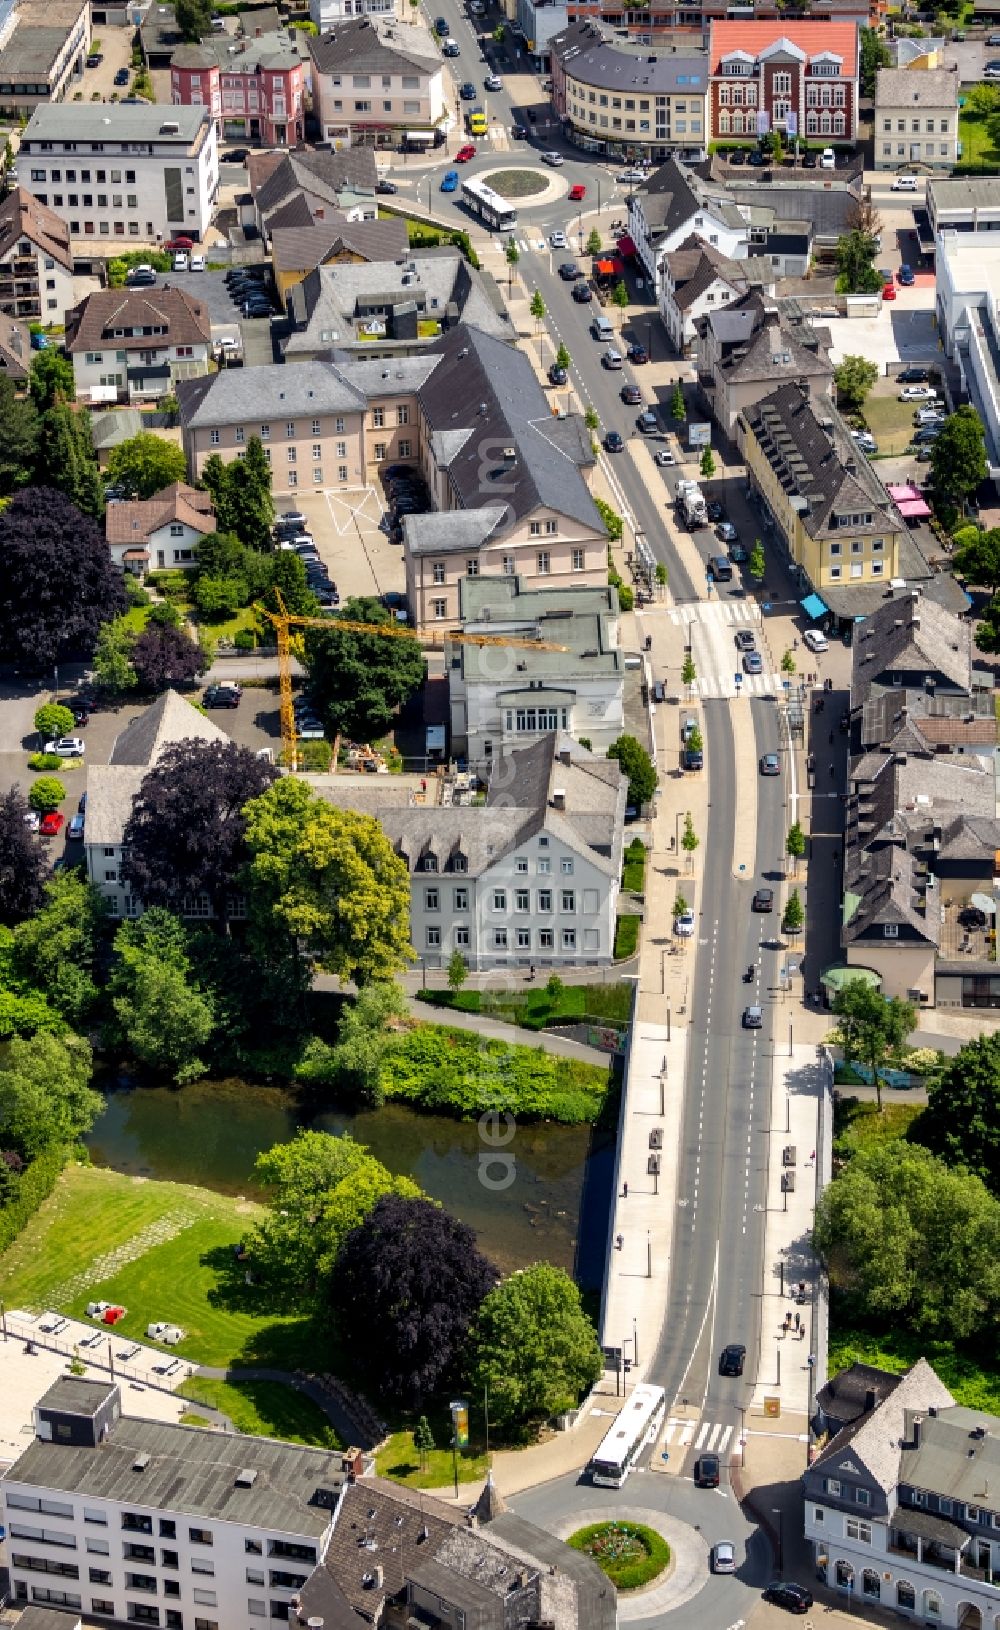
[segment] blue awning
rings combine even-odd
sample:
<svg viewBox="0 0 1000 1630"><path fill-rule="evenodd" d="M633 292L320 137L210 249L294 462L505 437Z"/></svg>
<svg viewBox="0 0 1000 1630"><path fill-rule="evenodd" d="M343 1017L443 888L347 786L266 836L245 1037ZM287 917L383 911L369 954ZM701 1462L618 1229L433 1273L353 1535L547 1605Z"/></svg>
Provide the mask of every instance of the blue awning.
<svg viewBox="0 0 1000 1630"><path fill-rule="evenodd" d="M800 602L801 608L809 619L814 621L828 614L828 607L817 594L812 593Z"/></svg>

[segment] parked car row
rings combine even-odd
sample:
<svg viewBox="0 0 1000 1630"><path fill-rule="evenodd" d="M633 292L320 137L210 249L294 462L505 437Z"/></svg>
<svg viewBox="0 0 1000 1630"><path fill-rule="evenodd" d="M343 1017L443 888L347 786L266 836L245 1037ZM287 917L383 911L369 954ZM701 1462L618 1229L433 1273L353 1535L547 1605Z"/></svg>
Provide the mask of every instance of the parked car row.
<svg viewBox="0 0 1000 1630"><path fill-rule="evenodd" d="M390 542L401 546L403 539L403 521L407 515L429 513L432 507L429 489L417 470L410 465L396 464L387 468L383 477L383 483L388 501L388 513L383 517L382 528L387 532Z"/></svg>
<svg viewBox="0 0 1000 1630"><path fill-rule="evenodd" d="M270 268L262 263L229 269L225 275L225 281L230 297L244 315L252 318L270 316L272 312L270 285Z"/></svg>

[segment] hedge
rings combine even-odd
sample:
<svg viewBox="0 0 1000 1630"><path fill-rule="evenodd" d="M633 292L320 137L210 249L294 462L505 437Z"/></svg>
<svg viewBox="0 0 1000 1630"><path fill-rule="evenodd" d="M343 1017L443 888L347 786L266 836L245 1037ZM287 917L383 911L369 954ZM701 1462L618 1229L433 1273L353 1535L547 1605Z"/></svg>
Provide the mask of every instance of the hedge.
<svg viewBox="0 0 1000 1630"><path fill-rule="evenodd" d="M37 1157L20 1175L16 1197L0 1209L0 1253L7 1251L51 1192L70 1155L70 1149L62 1145L53 1145Z"/></svg>

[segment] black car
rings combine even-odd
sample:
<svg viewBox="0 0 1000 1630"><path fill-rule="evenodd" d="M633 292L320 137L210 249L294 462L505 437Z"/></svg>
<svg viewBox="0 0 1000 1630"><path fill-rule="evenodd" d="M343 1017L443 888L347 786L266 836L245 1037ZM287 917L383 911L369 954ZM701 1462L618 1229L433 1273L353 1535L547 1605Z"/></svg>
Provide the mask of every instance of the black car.
<svg viewBox="0 0 1000 1630"><path fill-rule="evenodd" d="M641 391L637 385L627 383L622 385L620 393L621 399L626 405L641 405L642 399Z"/></svg>
<svg viewBox="0 0 1000 1630"><path fill-rule="evenodd" d="M706 505L706 511L708 520L714 524L719 522L725 518L725 514L723 506L718 500L709 500Z"/></svg>
<svg viewBox="0 0 1000 1630"><path fill-rule="evenodd" d="M896 382L902 384L923 384L928 382L929 378L928 370L923 368L911 366L901 371L896 377Z"/></svg>
<svg viewBox="0 0 1000 1630"><path fill-rule="evenodd" d="M743 1374L746 1349L743 1344L734 1343L726 1345L721 1355L719 1369L720 1375L737 1377Z"/></svg>
<svg viewBox="0 0 1000 1630"><path fill-rule="evenodd" d="M87 56L86 61L86 67L91 68L100 66L104 59L102 53L98 52L94 52Z"/></svg>
<svg viewBox="0 0 1000 1630"><path fill-rule="evenodd" d="M234 708L238 707L240 699L240 692L231 686L211 686L205 692L203 698L204 705L208 707L227 707Z"/></svg>
<svg viewBox="0 0 1000 1630"><path fill-rule="evenodd" d="M605 447L608 452L620 452L624 450L624 442L620 433L614 430L609 430L605 437Z"/></svg>
<svg viewBox="0 0 1000 1630"><path fill-rule="evenodd" d="M558 270L559 277L564 281L573 282L583 276L582 269L578 267L575 263L565 262L559 265Z"/></svg>
<svg viewBox="0 0 1000 1630"><path fill-rule="evenodd" d="M647 349L639 344L633 343L628 346L626 352L627 359L634 365L642 365L648 363L649 359Z"/></svg>
<svg viewBox="0 0 1000 1630"><path fill-rule="evenodd" d="M376 184L375 190L377 194L389 195L396 194L398 189L396 184L386 179L381 179Z"/></svg>
<svg viewBox="0 0 1000 1630"><path fill-rule="evenodd" d="M590 303L593 297L593 294L589 284L583 281L575 282L572 291L572 298L578 303Z"/></svg>
<svg viewBox="0 0 1000 1630"><path fill-rule="evenodd" d="M804 1614L813 1606L813 1597L811 1592L793 1582L774 1581L763 1591L763 1598L794 1613Z"/></svg>
<svg viewBox="0 0 1000 1630"><path fill-rule="evenodd" d="M802 162L802 167L808 169L813 169L817 168L818 164L817 158L815 152L807 152L803 155Z"/></svg>
<svg viewBox="0 0 1000 1630"><path fill-rule="evenodd" d="M727 155L728 161L731 165L738 166L743 166L746 162L746 150L739 148L734 150Z"/></svg>
<svg viewBox="0 0 1000 1630"><path fill-rule="evenodd" d="M752 167L765 167L768 161L764 154L759 149L755 149L750 152L747 163Z"/></svg>
<svg viewBox="0 0 1000 1630"><path fill-rule="evenodd" d="M511 138L517 140L523 140L527 139L527 132L524 126L518 123L513 123L511 127Z"/></svg>
<svg viewBox="0 0 1000 1630"><path fill-rule="evenodd" d="M772 913L774 903L774 891L770 888L761 888L756 891L752 900L752 911L759 913Z"/></svg>
<svg viewBox="0 0 1000 1630"><path fill-rule="evenodd" d="M232 149L221 155L221 162L230 164L245 165L250 150L242 146Z"/></svg>
<svg viewBox="0 0 1000 1630"><path fill-rule="evenodd" d="M734 642L737 650L741 652L751 650L755 648L755 635L753 630L749 629L739 629L734 636Z"/></svg>
<svg viewBox="0 0 1000 1630"><path fill-rule="evenodd" d="M555 386L565 386L568 381L568 373L566 368L554 363L548 370L548 378L550 383Z"/></svg>
<svg viewBox="0 0 1000 1630"><path fill-rule="evenodd" d="M114 76L114 86L124 86L128 84L129 80L129 70L123 67L117 71Z"/></svg>
<svg viewBox="0 0 1000 1630"><path fill-rule="evenodd" d="M443 37L447 37L449 33L449 25L447 21L444 17L438 17L435 22L435 30L437 34Z"/></svg>
<svg viewBox="0 0 1000 1630"><path fill-rule="evenodd" d="M695 1463L694 1474L694 1480L697 1487L706 1488L718 1488L720 1481L720 1465L718 1457L713 1454L702 1454Z"/></svg>

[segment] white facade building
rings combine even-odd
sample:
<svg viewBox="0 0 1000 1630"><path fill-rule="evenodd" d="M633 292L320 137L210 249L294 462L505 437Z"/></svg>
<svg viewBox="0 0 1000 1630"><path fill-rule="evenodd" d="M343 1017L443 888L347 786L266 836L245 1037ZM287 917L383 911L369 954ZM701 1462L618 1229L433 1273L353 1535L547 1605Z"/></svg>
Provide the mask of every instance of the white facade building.
<svg viewBox="0 0 1000 1630"><path fill-rule="evenodd" d="M26 187L65 222L72 238L154 244L180 234L201 241L209 225L218 187L219 166L214 123L208 108L102 104L65 104L36 108L22 138L16 161L17 184Z"/></svg>
<svg viewBox="0 0 1000 1630"><path fill-rule="evenodd" d="M628 213L629 232L644 270L654 287L658 304L662 304L664 258L693 234L731 260L745 259L750 251L750 228L739 207L723 188L706 183L674 159L670 159L629 196Z"/></svg>
<svg viewBox="0 0 1000 1630"><path fill-rule="evenodd" d="M342 20L368 16L403 21L401 0L310 0L309 13L311 19L322 34Z"/></svg>
<svg viewBox="0 0 1000 1630"><path fill-rule="evenodd" d="M359 144L377 147L396 147L401 138L431 142L446 113L444 62L425 32L390 21L364 16L343 20L308 43L312 64L313 107L325 140L336 148Z"/></svg>
<svg viewBox="0 0 1000 1630"><path fill-rule="evenodd" d="M936 309L939 329L946 353L958 362L964 386L984 426L987 456L993 478L1000 476L1000 241L975 233L945 230L936 237Z"/></svg>
<svg viewBox="0 0 1000 1630"><path fill-rule="evenodd" d="M951 170L957 162L959 73L949 68L928 69L884 68L878 72L876 82L874 151L876 169L899 169L917 167L922 170Z"/></svg>

